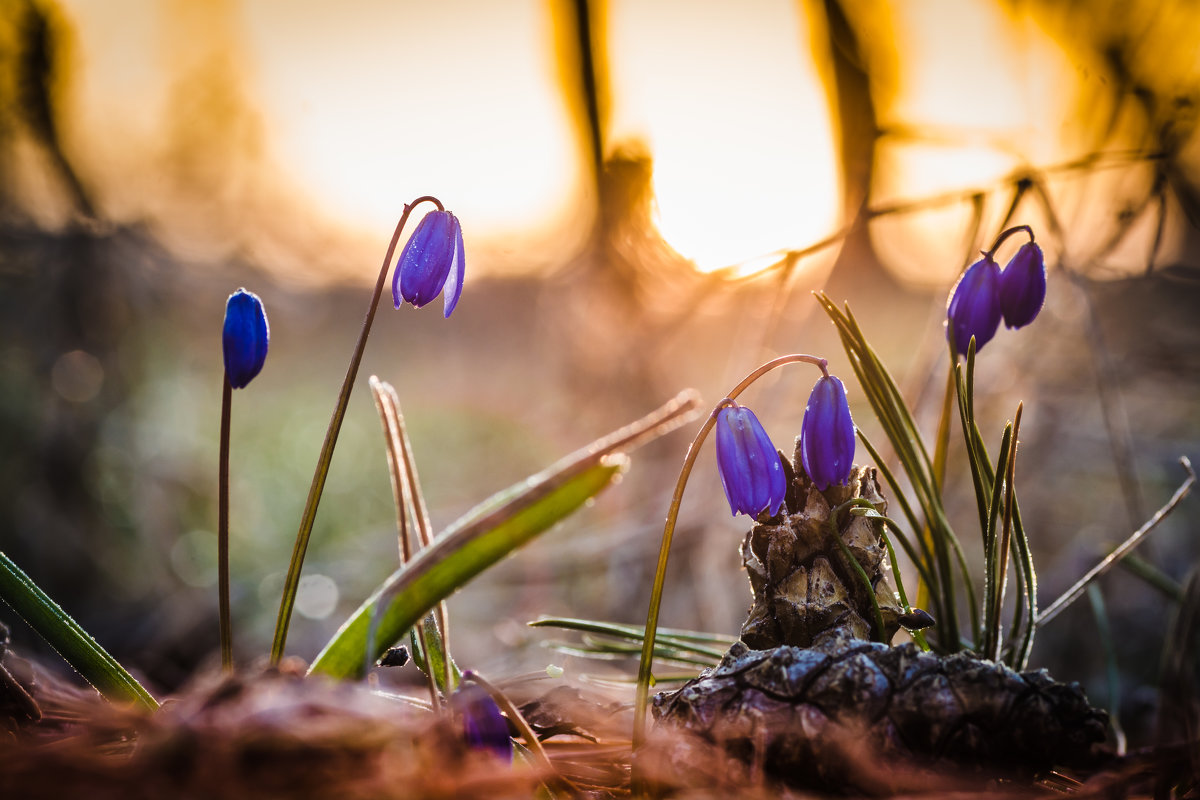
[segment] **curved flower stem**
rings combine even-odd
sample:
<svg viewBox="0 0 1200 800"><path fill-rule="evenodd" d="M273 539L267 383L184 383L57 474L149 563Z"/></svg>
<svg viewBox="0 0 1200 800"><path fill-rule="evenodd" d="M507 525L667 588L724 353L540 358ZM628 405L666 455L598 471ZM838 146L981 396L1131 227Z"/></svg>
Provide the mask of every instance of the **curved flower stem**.
<svg viewBox="0 0 1200 800"><path fill-rule="evenodd" d="M714 408L689 446L672 498L665 523L647 617L638 674L634 713L633 746L635 750L644 739L646 716L655 640L670 548L684 491L702 444L715 424L718 411L738 396L749 386L765 374L777 368L791 363L806 362L818 366L826 376L828 363L825 359L805 354L790 354L769 361L748 374Z"/></svg>
<svg viewBox="0 0 1200 800"><path fill-rule="evenodd" d="M1031 242L1035 241L1034 235L1030 226L1026 225L1021 225L1004 230L997 236L989 250L984 253L985 256L991 258L1007 238L1019 232L1024 232L1029 238Z"/></svg>
<svg viewBox="0 0 1200 800"><path fill-rule="evenodd" d="M222 405L220 427L218 493L218 569L220 636L222 667L227 673L233 670L229 569L229 462L232 388L227 373L223 380Z"/></svg>
<svg viewBox="0 0 1200 800"><path fill-rule="evenodd" d="M387 277L397 243L413 207L425 201L434 203L439 210L444 210L442 203L433 196L422 196L406 205L388 246L370 302L325 436L297 535L285 582L271 650L271 663L277 664L282 658L302 567L333 453L375 314Z"/></svg>

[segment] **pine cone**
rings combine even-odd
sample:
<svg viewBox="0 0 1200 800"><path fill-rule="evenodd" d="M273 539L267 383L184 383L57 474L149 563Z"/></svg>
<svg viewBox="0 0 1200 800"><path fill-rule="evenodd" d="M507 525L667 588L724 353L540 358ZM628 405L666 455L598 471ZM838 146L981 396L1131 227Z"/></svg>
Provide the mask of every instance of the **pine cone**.
<svg viewBox="0 0 1200 800"><path fill-rule="evenodd" d="M735 763L752 764L772 778L796 787L883 792L926 786L930 768L954 766L1012 776L1033 774L1057 766L1083 768L1096 764L1107 729L1107 713L1091 707L1077 684L1057 684L1044 671L1017 673L1003 665L962 653L946 657L920 651L913 643L889 647L903 615L887 578L888 566L876 521L843 513L831 521L831 511L850 499L863 498L883 514L887 506L872 468L856 467L847 486L817 491L795 460L781 515L756 526L746 535L741 552L755 598L740 637L719 664L675 691L654 697L654 715L664 726L685 734L665 761L684 769L712 758L712 745ZM866 582L847 556L847 551L866 573ZM870 599L877 601L882 631Z"/></svg>
<svg viewBox="0 0 1200 800"><path fill-rule="evenodd" d="M752 648L763 649L780 645L807 647L829 638L881 639L889 642L899 628L900 608L885 573L889 566L876 521L843 513L840 527L830 525L831 510L851 499L865 499L883 514L887 510L873 467L856 467L847 486L832 486L822 494L802 473L792 479L784 510L800 509L754 527L743 541L742 555L755 599L742 630L741 639ZM837 534L868 577L870 590L834 539ZM874 594L883 618L884 631L876 632L870 594Z"/></svg>
<svg viewBox="0 0 1200 800"><path fill-rule="evenodd" d="M767 776L796 787L896 791L910 772L888 772L888 765L932 767L939 764L984 769L990 773L1029 776L1055 766L1085 768L1096 764L1100 755L1094 747L1106 738L1107 714L1090 706L1078 685L1055 683L1044 670L1019 674L1004 666L962 654L946 657L923 652L910 642L893 648L880 643L835 639L808 649L786 645L756 651L736 642L717 667L707 670L676 692L659 694L654 701L655 718L682 727L744 761L761 761Z"/></svg>

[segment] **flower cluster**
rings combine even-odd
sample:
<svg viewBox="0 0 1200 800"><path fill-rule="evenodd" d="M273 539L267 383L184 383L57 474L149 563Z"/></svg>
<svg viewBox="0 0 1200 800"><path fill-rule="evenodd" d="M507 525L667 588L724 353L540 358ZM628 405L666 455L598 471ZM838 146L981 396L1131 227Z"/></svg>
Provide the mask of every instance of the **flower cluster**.
<svg viewBox="0 0 1200 800"><path fill-rule="evenodd" d="M956 352L966 356L971 338L975 339L977 352L994 337L1002 318L1009 329L1021 328L1033 321L1041 309L1046 296L1046 278L1043 254L1039 246L1032 240L1019 249L1002 271L991 255L995 248L969 267L952 290L947 309L947 337L952 337Z"/></svg>
<svg viewBox="0 0 1200 800"><path fill-rule="evenodd" d="M757 517L765 511L772 517L778 513L787 492L787 483L780 456L754 412L728 400L718 411L715 425L718 469L732 513ZM823 490L834 484L843 485L849 480L855 449L855 430L843 383L837 378L825 373L814 386L805 409L801 427L800 446L801 465L818 489Z"/></svg>

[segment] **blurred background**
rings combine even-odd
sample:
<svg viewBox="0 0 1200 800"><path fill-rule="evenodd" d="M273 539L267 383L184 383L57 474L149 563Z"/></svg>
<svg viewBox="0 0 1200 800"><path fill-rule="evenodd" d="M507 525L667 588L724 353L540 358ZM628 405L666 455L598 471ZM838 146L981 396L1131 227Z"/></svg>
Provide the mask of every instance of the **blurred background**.
<svg viewBox="0 0 1200 800"><path fill-rule="evenodd" d="M467 243L466 289L452 320L434 308L380 311L341 436L305 568L288 651L308 660L396 563L394 515L379 424L365 382L372 373L397 385L436 527L442 528L479 501L692 386L712 405L759 362L789 351L824 355L846 380L859 427L883 441L812 290L849 302L932 438L946 369L943 323L947 289L1006 224L1031 224L1049 259L1048 307L1030 328L1001 332L979 357L976 392L991 448L1020 401L1025 402L1017 486L1039 569L1043 607L1152 514L1183 479L1178 456L1200 460L1200 135L1200 13L1192 2L761 0L742 3L624 0L284 3L265 0L4 0L0 5L0 547L155 691L170 691L213 662L216 649L216 471L224 299L241 285L263 297L272 329L266 369L234 402L231 507L236 655L245 663L268 652L282 580L325 427L390 233L408 200L434 193L461 219ZM524 624L542 613L642 623L665 511L693 426L640 450L621 485L450 600L452 645L460 664L501 676L564 661ZM1117 569L1099 583L1114 641L1115 674L1086 599L1039 632L1032 663L1084 684L1097 704L1117 704L1131 737L1147 728L1177 586L1200 558L1200 507L1192 497L1138 550L1158 584ZM686 496L672 560L662 624L736 634L750 599L737 551L747 524L729 516L711 455L702 455ZM789 450L815 371L777 372L745 394L778 445ZM955 437L947 502L961 539L979 554L973 497ZM57 663L33 634L0 608L22 651Z"/></svg>

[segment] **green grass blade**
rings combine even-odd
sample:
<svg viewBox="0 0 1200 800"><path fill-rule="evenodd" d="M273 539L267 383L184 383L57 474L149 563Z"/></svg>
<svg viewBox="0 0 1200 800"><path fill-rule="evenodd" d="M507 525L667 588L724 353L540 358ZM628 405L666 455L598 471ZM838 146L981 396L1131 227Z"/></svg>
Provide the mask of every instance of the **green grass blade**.
<svg viewBox="0 0 1200 800"><path fill-rule="evenodd" d="M376 659L440 601L448 597L470 579L554 525L612 483L628 461L621 455L578 459L564 467L558 465L499 494L469 512L391 576L345 622L312 664L310 672L341 678L361 676L372 612L377 603L383 603L371 658Z"/></svg>
<svg viewBox="0 0 1200 800"><path fill-rule="evenodd" d="M961 425L964 435L965 450L973 484L981 532L984 537L984 550L988 545L986 538L988 510L987 498L990 493L990 479L985 480L985 471L990 468L980 463L987 460L986 452L977 447L973 433L975 425L968 383L964 378L962 366L956 365L955 372ZM971 367L970 360L967 368Z"/></svg>
<svg viewBox="0 0 1200 800"><path fill-rule="evenodd" d="M135 703L153 711L158 708L158 703L140 683L135 679L4 553L0 551L0 597L49 644L86 680L110 701Z"/></svg>
<svg viewBox="0 0 1200 800"><path fill-rule="evenodd" d="M1134 575L1158 591L1167 599L1173 603L1178 604L1182 602L1184 597L1184 591L1182 585L1151 563L1130 552L1119 563L1120 567Z"/></svg>
<svg viewBox="0 0 1200 800"><path fill-rule="evenodd" d="M656 637L656 655L660 645L681 652L721 659L725 650L735 642L735 637L675 629L659 628ZM572 618L541 617L527 624L531 627L549 627L620 639L641 645L645 637L644 626L613 623Z"/></svg>
<svg viewBox="0 0 1200 800"><path fill-rule="evenodd" d="M989 511L985 533L984 602L983 617L980 624L981 634L977 639L981 644L983 657L993 661L998 659L1000 642L1000 614L1004 588L1002 577L1008 551L1000 552L1002 539L998 529L1005 485L1004 481L995 479L988 507ZM1004 431L996 469L997 476L1006 468L1013 439L1013 426L1010 422Z"/></svg>
<svg viewBox="0 0 1200 800"><path fill-rule="evenodd" d="M1118 665L1114 638L1103 596L1097 584L1090 584L1087 588L1088 597L1097 628L1097 637L1104 655L1107 690L1107 700L1105 707L1109 713L1109 723L1116 737L1119 752L1124 752L1125 735L1120 720L1120 671Z"/></svg>

